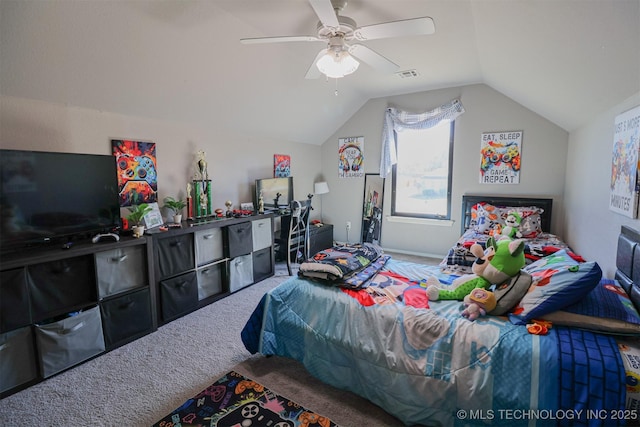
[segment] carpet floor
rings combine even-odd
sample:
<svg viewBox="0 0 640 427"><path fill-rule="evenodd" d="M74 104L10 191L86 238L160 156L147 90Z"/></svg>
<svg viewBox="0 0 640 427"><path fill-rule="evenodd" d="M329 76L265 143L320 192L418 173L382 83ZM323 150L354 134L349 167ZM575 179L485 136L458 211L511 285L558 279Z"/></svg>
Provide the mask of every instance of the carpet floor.
<svg viewBox="0 0 640 427"><path fill-rule="evenodd" d="M278 262L275 275L161 327L155 332L73 368L17 393L0 400L0 425L5 426L123 426L149 426L204 389L231 369L268 387L273 391L331 419L341 426L402 426L400 422L378 407L355 395L324 384L308 374L301 364L288 359L249 354L240 340L240 332L262 295L288 278L286 265Z"/></svg>

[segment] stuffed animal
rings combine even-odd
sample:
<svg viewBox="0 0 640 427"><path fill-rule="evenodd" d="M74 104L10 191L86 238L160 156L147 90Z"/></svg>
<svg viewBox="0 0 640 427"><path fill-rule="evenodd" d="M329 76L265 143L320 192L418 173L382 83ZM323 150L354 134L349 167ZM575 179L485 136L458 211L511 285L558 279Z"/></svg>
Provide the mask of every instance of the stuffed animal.
<svg viewBox="0 0 640 427"><path fill-rule="evenodd" d="M525 243L523 239L512 240L506 237L497 241L492 237L488 238L484 252L480 245L476 243L470 249L473 255L477 257L472 266L472 274L465 275L453 281L451 285L443 285L433 276L428 278L426 292L429 300L434 301L440 299L461 301L475 288L488 288L494 284L502 284L518 274L525 263L524 253Z"/></svg>
<svg viewBox="0 0 640 427"><path fill-rule="evenodd" d="M497 306L495 295L491 292L481 288L477 288L470 291L472 292L464 297L465 309L461 312L462 316L467 318L471 321L474 321L478 317L486 315L486 313L491 311Z"/></svg>
<svg viewBox="0 0 640 427"><path fill-rule="evenodd" d="M522 221L522 217L519 213L515 211L510 211L505 221L505 226L501 230L501 235L506 236L512 238L518 238L523 237L519 229L520 225Z"/></svg>

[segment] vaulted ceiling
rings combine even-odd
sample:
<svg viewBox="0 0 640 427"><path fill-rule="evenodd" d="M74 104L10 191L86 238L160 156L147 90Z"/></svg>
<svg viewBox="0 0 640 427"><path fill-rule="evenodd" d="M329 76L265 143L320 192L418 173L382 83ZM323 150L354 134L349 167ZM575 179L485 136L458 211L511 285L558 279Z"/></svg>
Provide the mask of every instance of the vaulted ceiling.
<svg viewBox="0 0 640 427"><path fill-rule="evenodd" d="M364 64L353 74L341 79L304 79L305 74L323 43L310 42L246 45L239 42L241 38L286 35L315 35L318 19L308 0L167 0L161 1L1 0L0 5L0 92L4 95L22 97L128 115L212 125L277 140L321 144L369 99L387 96L483 82L570 132L596 115L640 91L640 0L350 0L341 14L354 19L360 26L424 16L432 16L437 31L432 35L375 40L363 43L400 66L399 71L416 70L417 77L406 78L379 72Z"/></svg>

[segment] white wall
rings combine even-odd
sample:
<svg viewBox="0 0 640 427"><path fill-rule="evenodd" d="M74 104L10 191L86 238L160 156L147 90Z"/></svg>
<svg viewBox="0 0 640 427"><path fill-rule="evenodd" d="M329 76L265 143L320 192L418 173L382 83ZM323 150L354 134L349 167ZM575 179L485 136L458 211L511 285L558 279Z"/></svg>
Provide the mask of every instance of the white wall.
<svg viewBox="0 0 640 427"><path fill-rule="evenodd" d="M1 96L0 101L0 148L102 154L111 154L111 139L129 139L155 142L157 154L159 203L167 196L185 197L187 183L194 175L197 150L204 149L208 163L208 171L213 183L212 206L223 208L225 200L231 200L236 208L240 203L253 201L253 187L255 179L273 177L273 154L289 154L296 198L305 198L308 193L313 191L313 183L321 171L319 161L320 147L315 145L283 142L244 136L240 133L220 132L213 118L210 127L204 128L188 123L160 121L13 97Z"/></svg>
<svg viewBox="0 0 640 427"><path fill-rule="evenodd" d="M364 168L366 173L377 173L379 168L383 111L390 106L418 112L432 109L454 98L460 98L467 111L456 119L454 151L452 206L452 224L444 226L427 223L400 223L383 220L381 245L386 249L400 250L404 252L443 256L460 235L461 202L463 194L547 196L554 199L552 232L563 235L562 220L566 155L568 142L567 132L486 85L480 84L370 100L331 137L322 146L323 172L331 191L323 197L325 222L335 224L335 239L343 241L347 239L345 223L351 220L352 228L348 235L351 242L359 240L364 187L364 178L338 179L338 138L349 136L364 136L365 158ZM521 129L524 133L522 147L522 169L519 185L488 185L479 183L480 147L481 132ZM385 217L390 214L391 190L391 176L386 180L383 210Z"/></svg>
<svg viewBox="0 0 640 427"><path fill-rule="evenodd" d="M640 230L640 220L627 217L609 210L611 167L615 116L640 104L640 93L636 93L625 101L593 118L588 124L571 133L569 137L565 195L565 239L575 250L589 260L596 260L603 270L605 277L613 277L615 270L615 259L617 247L617 238L621 225L627 225Z"/></svg>

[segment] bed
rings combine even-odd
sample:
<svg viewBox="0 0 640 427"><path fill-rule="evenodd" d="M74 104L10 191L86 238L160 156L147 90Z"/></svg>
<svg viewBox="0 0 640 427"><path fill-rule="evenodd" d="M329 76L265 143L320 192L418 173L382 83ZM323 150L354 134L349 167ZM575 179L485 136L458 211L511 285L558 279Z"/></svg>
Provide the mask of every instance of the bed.
<svg viewBox="0 0 640 427"><path fill-rule="evenodd" d="M532 197L515 197L471 195L463 195L461 225L461 236L452 246L440 264L445 272L462 274L469 273L475 257L470 251L470 247L475 243L484 245L490 236L500 235L505 228L505 221L509 214L515 212L519 217L520 223L515 238L524 238L526 243L525 250L526 261L530 263L557 250L569 248L567 244L559 237L551 232L551 223L553 203L552 198Z"/></svg>
<svg viewBox="0 0 640 427"><path fill-rule="evenodd" d="M345 287L341 284L345 271L333 271L331 279L293 277L266 294L251 315L242 332L243 343L250 352L288 357L300 361L311 374L328 384L356 393L381 407L407 425L523 425L638 425L640 398L640 317L637 311L640 301L640 234L628 227L622 227L618 240L617 272L615 278L603 278L595 261L577 261L565 247L528 265L532 275L548 275L552 263L557 272L544 286L534 286L511 312L504 316L485 316L471 322L461 315L463 304L459 301L424 301L425 278L433 276L443 283L451 283L458 275L444 272L439 266L428 266L395 260L382 253L372 256L366 268L382 265L369 279L355 280ZM369 255L359 252L353 259L365 259ZM531 324L548 328L544 335Z"/></svg>

